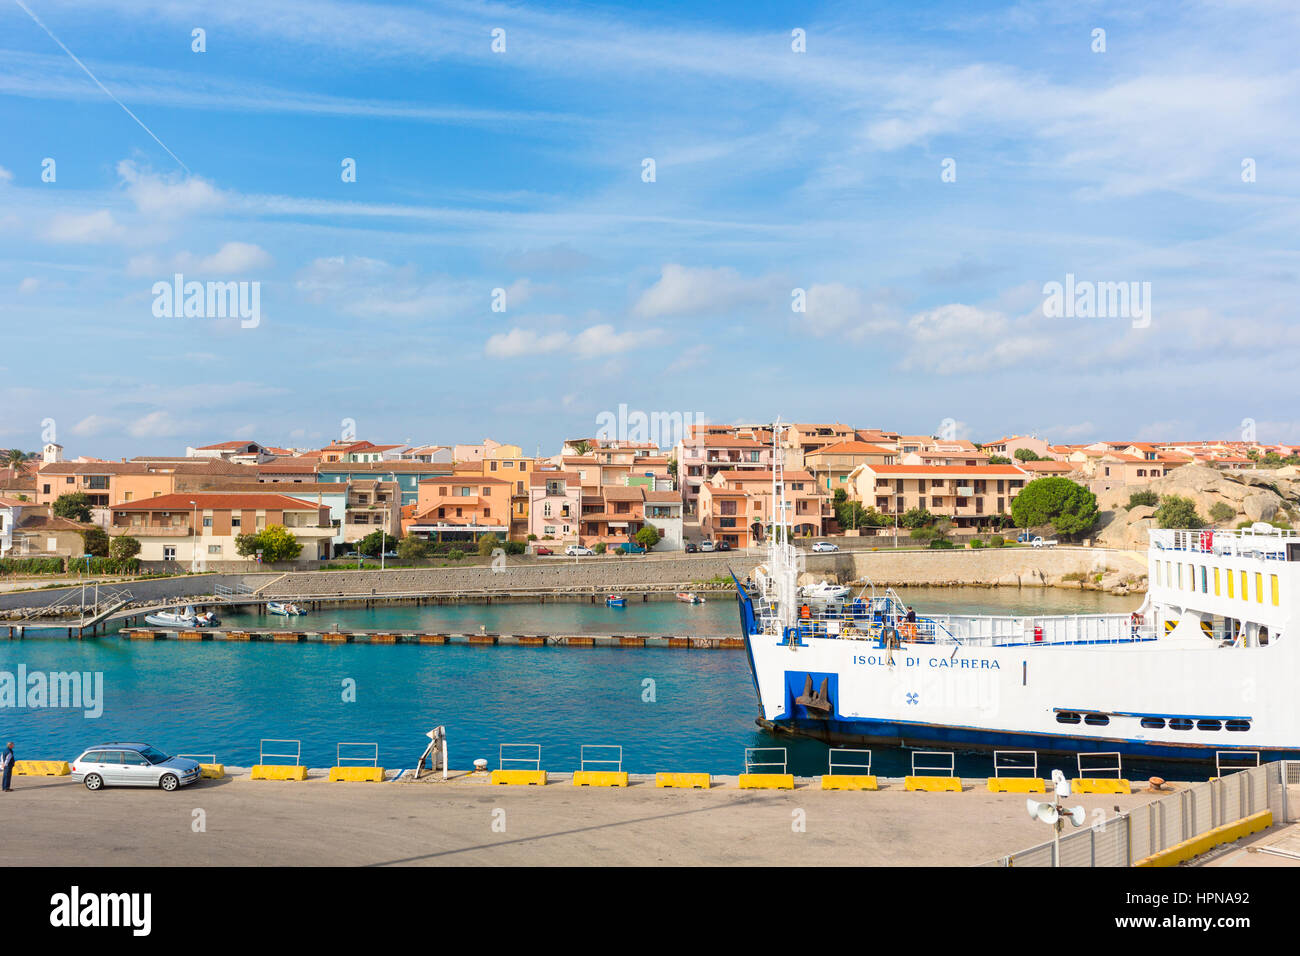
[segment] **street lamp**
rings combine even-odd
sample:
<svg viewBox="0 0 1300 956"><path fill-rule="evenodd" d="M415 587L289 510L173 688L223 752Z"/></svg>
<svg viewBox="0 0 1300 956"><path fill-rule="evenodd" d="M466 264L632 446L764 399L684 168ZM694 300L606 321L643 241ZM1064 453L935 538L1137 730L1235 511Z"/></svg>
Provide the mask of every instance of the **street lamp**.
<svg viewBox="0 0 1300 956"><path fill-rule="evenodd" d="M192 507L192 522L191 526L192 542L192 554L191 569L192 573L197 573L198 569L198 542L199 532L197 526L197 506L195 500L191 500L190 503Z"/></svg>

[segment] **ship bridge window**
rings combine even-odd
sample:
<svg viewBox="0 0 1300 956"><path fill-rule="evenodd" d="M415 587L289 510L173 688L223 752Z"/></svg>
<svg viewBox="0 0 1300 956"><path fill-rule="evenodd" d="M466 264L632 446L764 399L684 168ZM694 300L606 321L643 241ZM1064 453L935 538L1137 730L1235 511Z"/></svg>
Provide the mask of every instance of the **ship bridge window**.
<svg viewBox="0 0 1300 956"><path fill-rule="evenodd" d="M1197 721L1197 729L1203 731L1218 731L1222 729L1221 721L1214 719L1201 719Z"/></svg>
<svg viewBox="0 0 1300 956"><path fill-rule="evenodd" d="M1109 724L1109 716L1102 714L1087 714L1084 718L1085 724L1092 726L1105 726Z"/></svg>
<svg viewBox="0 0 1300 956"><path fill-rule="evenodd" d="M1245 732L1250 730L1250 721L1242 719L1226 720L1226 730L1230 732Z"/></svg>
<svg viewBox="0 0 1300 956"><path fill-rule="evenodd" d="M1165 719L1160 717L1143 717L1140 722L1142 727L1146 729L1164 729L1166 724Z"/></svg>
<svg viewBox="0 0 1300 956"><path fill-rule="evenodd" d="M1169 719L1168 724L1170 729L1179 730L1191 730L1194 724L1190 718L1174 717Z"/></svg>
<svg viewBox="0 0 1300 956"><path fill-rule="evenodd" d="M1069 724L1078 724L1080 721L1080 714L1071 712L1058 712L1056 719L1058 723Z"/></svg>

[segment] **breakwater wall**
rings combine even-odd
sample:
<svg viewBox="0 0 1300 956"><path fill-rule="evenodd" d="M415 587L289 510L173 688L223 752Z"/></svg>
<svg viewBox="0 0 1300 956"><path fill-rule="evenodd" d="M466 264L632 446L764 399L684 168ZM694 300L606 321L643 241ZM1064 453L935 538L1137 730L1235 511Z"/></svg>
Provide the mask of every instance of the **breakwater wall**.
<svg viewBox="0 0 1300 956"><path fill-rule="evenodd" d="M258 590L258 597L292 599L449 593L467 596L478 594L658 590L685 589L735 573L742 580L763 562L761 553L730 553L669 558L527 559L497 567L301 572L289 572L272 580ZM846 582L869 580L880 586L1007 586L1012 587L1085 586L1136 591L1144 589L1145 555L1140 552L1095 548L1057 548L1047 549L989 549L977 550L859 551L804 555L806 575Z"/></svg>

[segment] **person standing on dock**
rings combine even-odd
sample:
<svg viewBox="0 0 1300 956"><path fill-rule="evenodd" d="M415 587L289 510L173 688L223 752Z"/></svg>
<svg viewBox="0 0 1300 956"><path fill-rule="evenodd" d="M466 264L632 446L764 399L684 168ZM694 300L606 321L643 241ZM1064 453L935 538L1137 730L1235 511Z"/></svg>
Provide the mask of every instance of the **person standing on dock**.
<svg viewBox="0 0 1300 956"><path fill-rule="evenodd" d="M4 792L11 792L11 777L15 761L14 748L13 742L8 742L5 749L0 757L0 769L2 769L2 778L0 778L0 789Z"/></svg>

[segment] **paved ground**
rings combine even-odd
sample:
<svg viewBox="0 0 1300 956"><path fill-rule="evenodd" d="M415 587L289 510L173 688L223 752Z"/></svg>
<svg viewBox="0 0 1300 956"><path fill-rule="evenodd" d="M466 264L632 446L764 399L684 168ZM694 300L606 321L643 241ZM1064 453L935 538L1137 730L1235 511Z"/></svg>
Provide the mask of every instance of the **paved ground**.
<svg viewBox="0 0 1300 956"><path fill-rule="evenodd" d="M802 785L795 791L741 791L731 782L708 791L667 790L639 782L625 790L576 788L565 778L544 787L490 787L483 778L464 776L447 782L366 784L252 781L240 778L203 782L178 792L120 789L91 793L69 778L15 777L14 792L0 795L5 825L3 856L6 865L702 865L970 865L1044 841L1051 831L1027 816L1023 795L997 794L969 785L963 794L907 793L898 782L876 792L825 792ZM1089 810L1136 807L1149 797L1077 797Z"/></svg>
<svg viewBox="0 0 1300 956"><path fill-rule="evenodd" d="M1284 827L1273 828L1227 846L1214 850L1195 861L1195 865L1211 867L1300 867L1300 824L1291 824ZM1263 848L1281 851L1280 853L1265 852ZM1293 796L1296 788L1292 787Z"/></svg>

